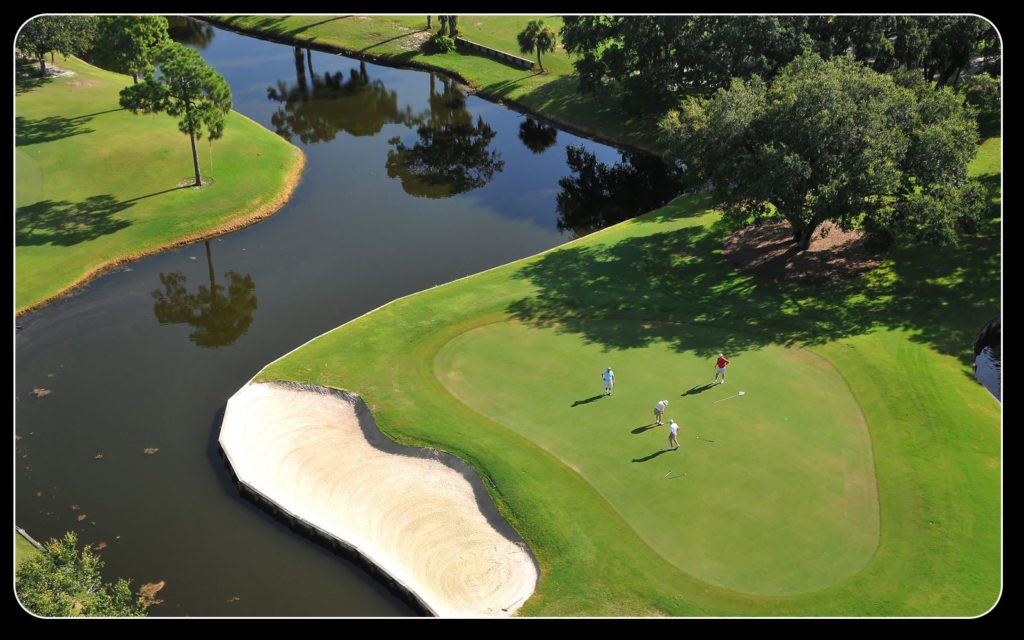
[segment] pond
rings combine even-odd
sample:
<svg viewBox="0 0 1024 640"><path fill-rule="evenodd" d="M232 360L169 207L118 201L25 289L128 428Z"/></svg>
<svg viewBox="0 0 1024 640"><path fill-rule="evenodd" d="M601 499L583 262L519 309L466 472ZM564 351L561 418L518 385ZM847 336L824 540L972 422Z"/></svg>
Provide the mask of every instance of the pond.
<svg viewBox="0 0 1024 640"><path fill-rule="evenodd" d="M240 497L217 453L217 434L226 400L266 363L322 333L395 298L550 248L573 237L660 205L681 190L659 161L580 138L464 92L450 80L434 74L391 68L259 40L208 26L184 30L184 36L230 82L237 110L304 148L308 168L289 205L268 220L233 234L133 263L90 283L75 294L19 319L16 337L16 522L41 541L74 529L84 543L103 545L106 575L132 577L135 585L164 580L163 604L151 609L151 616L395 616L415 613L357 566L307 541ZM192 166L183 141L182 167Z"/></svg>

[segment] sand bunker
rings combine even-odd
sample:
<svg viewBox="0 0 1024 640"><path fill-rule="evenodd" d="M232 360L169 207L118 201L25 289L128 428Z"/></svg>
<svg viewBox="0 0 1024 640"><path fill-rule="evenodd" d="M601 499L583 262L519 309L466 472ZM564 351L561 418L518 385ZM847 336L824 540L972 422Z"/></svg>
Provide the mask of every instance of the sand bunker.
<svg viewBox="0 0 1024 640"><path fill-rule="evenodd" d="M509 616L533 593L538 579L537 566L525 543L498 513L473 469L455 457L435 451L395 445L378 431L364 402L356 396L324 388L292 384L247 384L228 401L219 441L240 481L295 516L358 548L362 554L418 595L437 615L448 617Z"/></svg>

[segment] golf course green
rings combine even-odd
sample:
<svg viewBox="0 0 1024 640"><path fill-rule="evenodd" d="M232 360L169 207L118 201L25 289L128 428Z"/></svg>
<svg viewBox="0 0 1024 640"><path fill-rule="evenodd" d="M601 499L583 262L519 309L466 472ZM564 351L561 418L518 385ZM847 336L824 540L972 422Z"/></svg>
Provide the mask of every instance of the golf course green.
<svg viewBox="0 0 1024 640"><path fill-rule="evenodd" d="M691 352L680 353L663 342L609 353L596 344L585 344L579 335L503 321L466 332L445 346L434 361L437 376L461 402L546 448L595 487L651 547L669 561L694 576L731 590L762 595L788 595L821 589L852 575L868 562L878 542L878 504L869 434L863 417L841 377L826 361L806 350L771 347L749 351L733 359L727 383L708 387L715 365ZM679 451L667 450L667 426L654 427L653 406L660 398L671 401L665 415L679 422ZM598 395L602 365L613 365L617 382L612 397ZM682 325L670 328L684 341L695 331L727 339L726 330Z"/></svg>
<svg viewBox="0 0 1024 640"><path fill-rule="evenodd" d="M15 102L16 307L19 315L39 306L113 266L170 247L191 242L249 224L278 210L287 200L298 181L305 162L301 150L233 110L227 118L223 138L211 144L200 140L200 161L204 178L213 182L199 190L189 186L194 178L189 138L178 131L177 120L164 114L135 115L119 106L119 91L132 82L130 77L102 70L71 57L55 65L69 74L44 78L31 77L38 66L20 63Z"/></svg>
<svg viewBox="0 0 1024 640"><path fill-rule="evenodd" d="M970 346L979 327L1000 311L1000 262L997 224L941 253L926 245L893 247L880 267L845 283L812 286L761 281L735 270L721 253L728 229L703 196L685 196L655 211L532 257L399 299L311 341L261 370L257 381L289 380L351 390L365 398L381 431L400 443L446 449L473 464L500 510L531 546L541 566L541 581L521 615L613 615L976 616L990 609L1000 594L1000 405L970 374ZM654 402L669 399L668 416L680 422L680 450L667 452L667 427L651 427ZM707 387L719 350L732 359L726 384ZM600 373L610 365L618 374L613 396L602 398Z"/></svg>

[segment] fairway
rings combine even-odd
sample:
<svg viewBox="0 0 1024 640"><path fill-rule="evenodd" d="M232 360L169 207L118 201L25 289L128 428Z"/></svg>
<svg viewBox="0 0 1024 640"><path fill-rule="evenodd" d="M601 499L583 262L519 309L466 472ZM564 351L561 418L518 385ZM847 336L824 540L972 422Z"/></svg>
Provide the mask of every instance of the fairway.
<svg viewBox="0 0 1024 640"><path fill-rule="evenodd" d="M769 347L732 356L726 384L710 386L714 359L677 351L661 341L644 348L607 350L551 328L540 329L503 321L468 331L448 343L435 358L435 374L461 402L544 447L586 478L661 556L693 576L731 590L760 595L790 595L824 588L851 576L868 562L877 545L879 529L877 494L869 435L864 418L841 377L826 361L806 350ZM667 452L667 426L654 427L652 407L660 398L671 401L664 417L678 421L680 450ZM712 327L678 325L669 329L681 344L693 333L727 336ZM608 365L617 373L614 395L603 398L599 373Z"/></svg>
<svg viewBox="0 0 1024 640"><path fill-rule="evenodd" d="M206 138L198 146L204 179L213 181L201 190L189 186L194 177L189 138L179 132L176 119L163 114L135 115L119 106L119 90L130 84L132 78L100 69L72 57L56 65L72 74L45 79L36 86L20 78L16 98L15 196L16 236L16 308L23 314L116 264L244 225L277 211L291 195L305 163L300 150L233 110L227 117L223 138L211 144Z"/></svg>

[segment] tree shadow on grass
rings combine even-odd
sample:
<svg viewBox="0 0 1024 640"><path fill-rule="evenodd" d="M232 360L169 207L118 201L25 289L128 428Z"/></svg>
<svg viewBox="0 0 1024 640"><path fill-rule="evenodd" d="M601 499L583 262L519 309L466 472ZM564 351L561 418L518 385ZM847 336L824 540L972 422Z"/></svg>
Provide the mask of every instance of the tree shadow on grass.
<svg viewBox="0 0 1024 640"><path fill-rule="evenodd" d="M45 200L16 209L16 246L46 245L69 246L101 237L130 226L130 221L115 219L114 215L134 205L133 201L120 201L108 194L90 197L78 204L63 200L59 201Z"/></svg>
<svg viewBox="0 0 1024 640"><path fill-rule="evenodd" d="M737 353L770 345L816 345L865 333L878 327L911 331L911 339L968 361L974 335L999 309L1000 266L998 237L968 237L954 250L922 245L894 248L882 267L852 280L827 286L762 282L734 270L722 256L722 247L729 230L721 220L709 225L668 230L605 245L572 247L551 252L521 269L515 276L531 281L538 293L511 303L506 309L513 317L528 324L581 335L586 342L610 349L640 348L660 340L680 352L689 351L706 358L720 351ZM640 224L660 224L696 213L679 206L644 217ZM688 208L701 206L695 199Z"/></svg>
<svg viewBox="0 0 1024 640"><path fill-rule="evenodd" d="M16 95L21 95L36 89L53 81L53 77L48 75L40 78L38 62L29 60L21 57L16 57Z"/></svg>
<svg viewBox="0 0 1024 640"><path fill-rule="evenodd" d="M42 119L32 120L20 116L16 118L16 146L22 146L45 143L81 134L91 133L95 130L83 126L83 124L92 118L66 118L62 116L50 116Z"/></svg>

